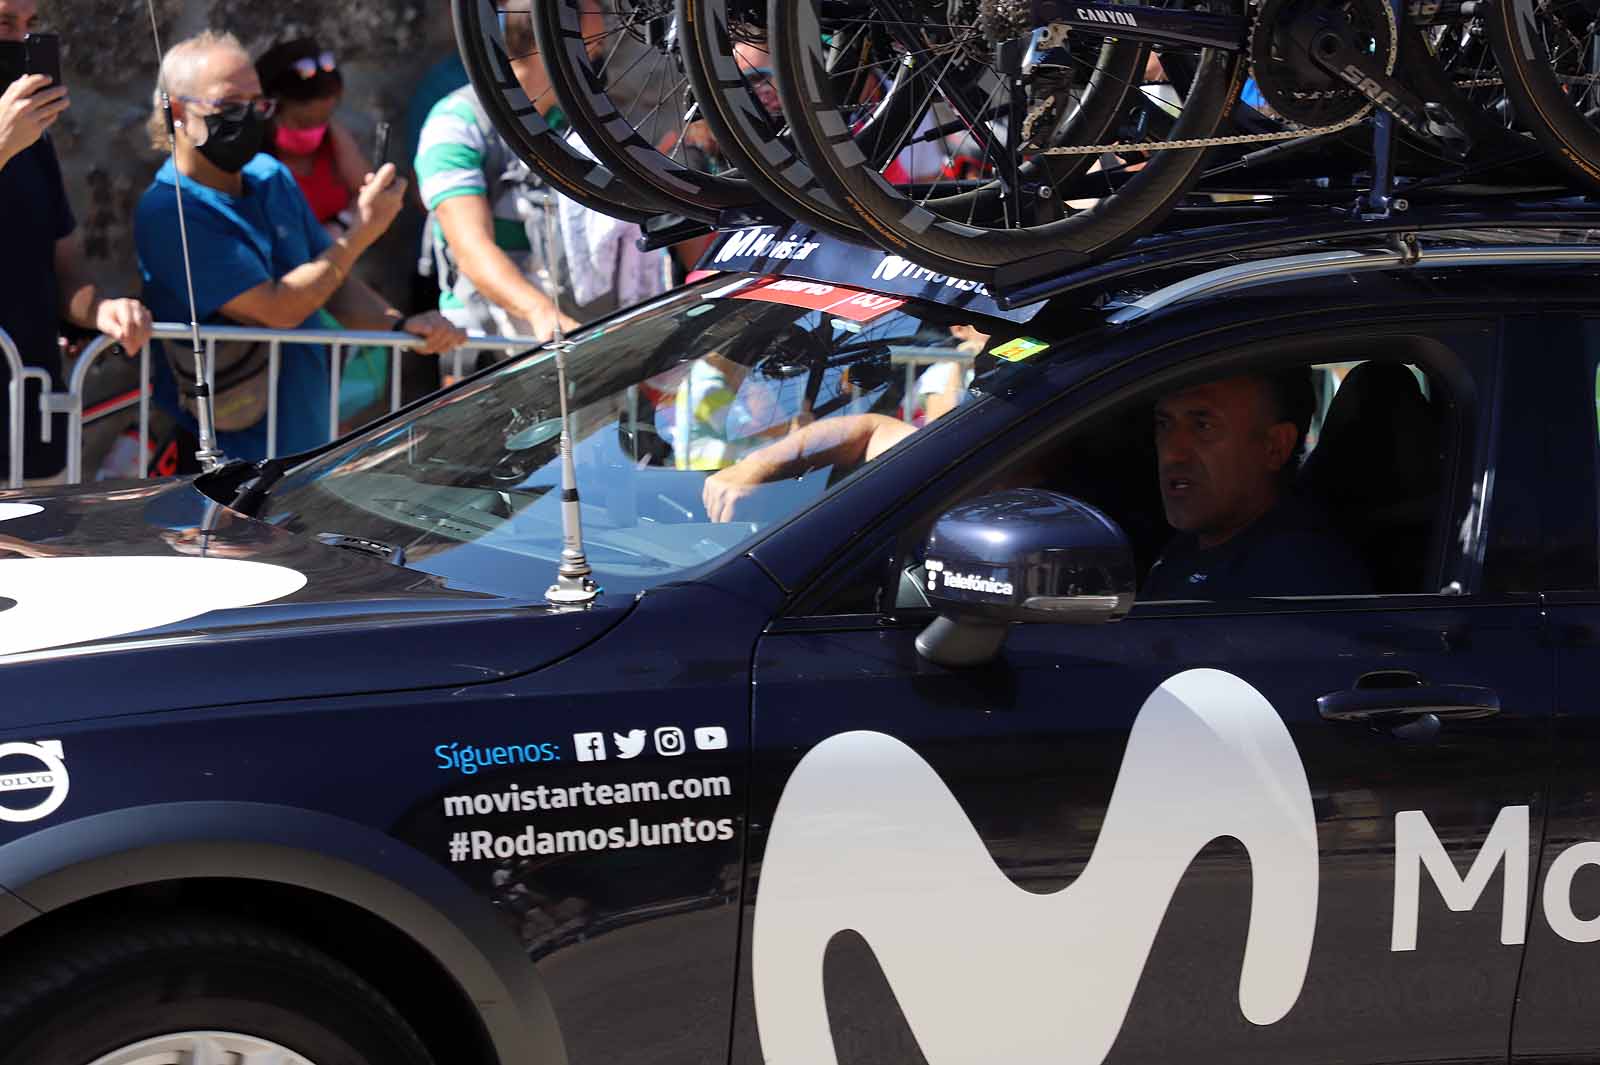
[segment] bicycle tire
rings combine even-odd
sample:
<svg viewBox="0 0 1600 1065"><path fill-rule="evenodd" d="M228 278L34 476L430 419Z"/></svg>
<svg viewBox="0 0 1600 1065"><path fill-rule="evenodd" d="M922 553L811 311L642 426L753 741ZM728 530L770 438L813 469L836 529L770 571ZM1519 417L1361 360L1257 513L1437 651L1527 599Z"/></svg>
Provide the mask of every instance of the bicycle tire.
<svg viewBox="0 0 1600 1065"><path fill-rule="evenodd" d="M864 160L821 77L817 0L770 0L769 23L782 103L796 143L825 189L860 220L863 231L886 250L934 271L1003 288L1035 276L1076 267L1105 255L1155 226L1189 189L1199 175L1207 148L1152 151L1148 163L1092 207L1030 229L988 229L941 215L929 207L947 207L929 200L920 203L863 164ZM1227 120L1238 95L1243 67L1241 55L1208 48L1200 52L1190 92L1170 133L1173 139L1207 138ZM1242 14L1244 4L1231 0Z"/></svg>
<svg viewBox="0 0 1600 1065"><path fill-rule="evenodd" d="M1583 114L1564 84L1557 60L1539 31L1539 16L1554 17L1548 6L1541 12L1535 0L1504 0L1488 5L1487 22L1491 46L1506 90L1519 121L1566 173L1592 190L1600 190L1600 129ZM1578 52L1592 51L1592 40Z"/></svg>
<svg viewBox="0 0 1600 1065"><path fill-rule="evenodd" d="M733 17L728 0L678 0L679 24L688 28L684 52L685 66L709 123L731 156L736 154L742 171L773 206L816 229L847 239L863 239L856 217L842 208L816 178L807 162L790 142L775 136L755 106L733 55ZM1099 139L1115 120L1115 103L1102 94L1093 97L1104 106L1079 110L1073 117L1075 137ZM920 118L908 92L890 92L885 113L872 120L884 126L914 131ZM1137 60L1138 47L1126 41L1103 58L1107 69L1125 69L1129 76ZM880 168L891 162L893 151L867 152L869 164ZM895 139L872 138L871 144L894 145Z"/></svg>
<svg viewBox="0 0 1600 1065"><path fill-rule="evenodd" d="M673 206L674 211L688 218L715 224L722 210L755 208L760 202L759 191L746 180L697 169L660 150L636 126L628 108L614 98L603 60L597 65L590 56L581 21L582 6L595 0L535 0L532 7L535 37L553 87L569 122L588 150L604 164ZM679 34L671 34L668 43L646 46L662 50L658 65L675 63ZM658 111L688 83L685 77L667 91L654 110ZM672 18L672 0L643 0L661 9L661 17ZM616 17L615 0L602 0L601 12L609 18ZM658 86L654 73L646 73L643 84L647 92ZM692 94L686 93L680 103L693 103ZM630 34L626 27L607 33Z"/></svg>
<svg viewBox="0 0 1600 1065"><path fill-rule="evenodd" d="M695 94L704 108L704 116L723 150L773 209L820 232L845 240L863 239L853 218L840 208L824 190L796 151L773 135L749 94L733 53L734 44L727 0L678 0L677 11L680 27L685 27L682 57Z"/></svg>
<svg viewBox="0 0 1600 1065"><path fill-rule="evenodd" d="M460 54L470 82L494 129L529 167L557 191L588 208L627 221L641 223L672 210L669 204L579 151L541 116L512 72L493 0L451 0L451 12Z"/></svg>

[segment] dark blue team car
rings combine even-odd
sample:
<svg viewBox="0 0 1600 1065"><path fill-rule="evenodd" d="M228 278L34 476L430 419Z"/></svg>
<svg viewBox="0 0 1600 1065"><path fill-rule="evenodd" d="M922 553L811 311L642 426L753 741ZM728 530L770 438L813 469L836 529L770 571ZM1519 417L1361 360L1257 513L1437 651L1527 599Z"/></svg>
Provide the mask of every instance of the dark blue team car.
<svg viewBox="0 0 1600 1065"><path fill-rule="evenodd" d="M1600 626L1600 507L1597 496L1600 251L1556 217L1546 229L1435 225L1391 248L1371 233L1273 245L1295 233L1118 260L1009 310L980 287L802 233L733 232L711 257L722 273L577 334L567 351L585 551L602 594L585 609L547 603L562 548L555 358L533 351L294 463L229 466L191 481L0 495L0 1065L834 1065L1219 1061L1305 1064L1583 1061L1600 1052ZM1197 382L1282 368L1303 371L1316 387L1306 459L1286 491L1316 507L1366 577L1316 596L1265 586L1248 598L1141 599L1136 592L1169 541L1151 422L1156 399Z"/></svg>

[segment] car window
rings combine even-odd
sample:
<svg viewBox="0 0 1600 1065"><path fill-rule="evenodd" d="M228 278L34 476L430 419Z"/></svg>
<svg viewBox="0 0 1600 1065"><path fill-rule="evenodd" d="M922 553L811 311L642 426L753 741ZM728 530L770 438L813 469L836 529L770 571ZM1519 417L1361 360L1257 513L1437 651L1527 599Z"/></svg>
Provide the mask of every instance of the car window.
<svg viewBox="0 0 1600 1065"><path fill-rule="evenodd" d="M1100 508L1122 527L1134 549L1143 602L1234 599L1268 596L1412 594L1439 590L1434 554L1449 446L1438 383L1416 364L1365 360L1281 367L1186 385L1159 395L1144 392L995 479L993 487L1040 487L1059 491ZM1304 390L1306 428L1297 458L1282 468L1270 495L1243 508L1241 518L1216 517L1230 502L1241 468L1217 461L1212 436L1234 431L1250 462L1265 444L1255 436L1261 428L1220 427L1212 385L1258 379L1263 373ZM1205 541L1208 520L1223 531L1222 542ZM1256 389L1253 385L1238 392L1243 404Z"/></svg>
<svg viewBox="0 0 1600 1065"><path fill-rule="evenodd" d="M1387 358L1353 358L1345 352L1373 353L1373 339L1331 339L1326 346L1344 357L1269 366L1272 370L1294 369L1309 380L1312 396L1302 463L1297 465L1282 493L1317 548L1330 542L1347 565L1319 569L1351 577L1342 585L1310 591L1265 583L1250 595L1437 594L1463 576L1467 548L1477 543L1475 484L1469 483L1475 452L1470 415L1476 402L1467 357L1433 337L1393 337ZM941 498L884 532L893 544L868 539L856 561L839 566L796 602L795 615L865 614L924 606L922 546L936 516L962 500L1005 488L1038 487L1058 491L1098 507L1121 527L1133 548L1141 589L1179 532L1169 520L1158 471L1154 416L1159 394L1178 385L1135 385L1103 412L1051 434L1033 431L994 449L1001 462L986 473L968 473ZM1283 568L1292 578L1309 567L1292 542ZM1226 601L1228 594L1201 594L1160 598Z"/></svg>
<svg viewBox="0 0 1600 1065"><path fill-rule="evenodd" d="M985 329L940 307L807 282L726 276L576 336L566 355L585 548L597 580L609 591L634 592L721 558L767 527L811 503L867 456L842 452L795 475L716 497L717 513L708 510L706 480L807 429L814 435L863 418L909 432L954 410L967 396L973 361L991 340ZM273 490L264 518L297 533L356 536L404 551L404 564L482 590L537 596L548 586L561 551L559 409L554 358L546 351L513 362L298 467Z"/></svg>

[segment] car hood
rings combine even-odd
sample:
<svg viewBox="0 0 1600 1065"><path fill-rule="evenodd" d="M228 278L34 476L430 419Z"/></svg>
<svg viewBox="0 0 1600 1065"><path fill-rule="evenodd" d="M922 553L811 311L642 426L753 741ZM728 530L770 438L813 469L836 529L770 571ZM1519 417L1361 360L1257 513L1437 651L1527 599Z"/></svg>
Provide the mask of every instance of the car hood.
<svg viewBox="0 0 1600 1065"><path fill-rule="evenodd" d="M483 683L534 670L576 651L618 622L632 606L632 597L603 597L588 609L574 610L452 585L445 579L291 533L215 505L186 481L113 490L63 489L46 494L0 493L0 690L0 729L97 716L239 702Z"/></svg>

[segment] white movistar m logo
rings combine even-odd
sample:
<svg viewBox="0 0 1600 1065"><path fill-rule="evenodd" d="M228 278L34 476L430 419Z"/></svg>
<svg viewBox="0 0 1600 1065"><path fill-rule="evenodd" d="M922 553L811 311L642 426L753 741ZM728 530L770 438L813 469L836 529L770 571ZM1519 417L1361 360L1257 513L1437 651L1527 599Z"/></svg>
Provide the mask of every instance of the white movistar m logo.
<svg viewBox="0 0 1600 1065"><path fill-rule="evenodd" d="M1051 895L1036 895L1014 885L996 865L965 812L935 771L908 746L883 733L856 730L826 739L801 759L778 802L760 874L754 933L754 995L761 1040L771 1062L836 1063L821 977L824 950L835 933L852 928L869 943L930 1065L1001 1060L1096 1065L1106 1056L1122 1024L1163 916L1184 872L1199 851L1218 836L1236 837L1249 852L1254 884L1238 1001L1246 1018L1262 1026L1282 1019L1298 998L1308 966L1317 910L1318 850L1309 787L1299 756L1277 712L1249 683L1221 671L1200 668L1170 677L1149 696L1137 716L1092 857L1075 883ZM983 914L983 922L951 920L951 914Z"/></svg>

